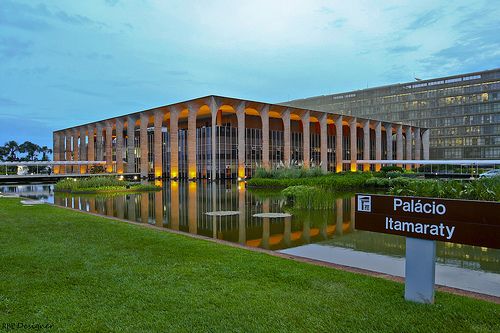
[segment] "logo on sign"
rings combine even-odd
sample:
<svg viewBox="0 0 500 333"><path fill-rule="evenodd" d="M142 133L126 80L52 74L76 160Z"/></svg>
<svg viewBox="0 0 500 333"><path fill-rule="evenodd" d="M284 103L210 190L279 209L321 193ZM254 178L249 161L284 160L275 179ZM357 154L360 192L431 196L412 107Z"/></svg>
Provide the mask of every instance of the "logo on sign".
<svg viewBox="0 0 500 333"><path fill-rule="evenodd" d="M365 212L371 212L371 196L365 196L359 195L358 198L358 211Z"/></svg>

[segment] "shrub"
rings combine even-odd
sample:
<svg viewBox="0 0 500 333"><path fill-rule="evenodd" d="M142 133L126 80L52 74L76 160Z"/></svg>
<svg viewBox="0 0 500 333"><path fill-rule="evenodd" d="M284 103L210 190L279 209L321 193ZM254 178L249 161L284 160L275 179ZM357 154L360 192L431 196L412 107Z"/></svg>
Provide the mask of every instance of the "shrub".
<svg viewBox="0 0 500 333"><path fill-rule="evenodd" d="M393 172L400 172L400 173L404 172L403 168L398 166L385 166L381 167L380 171L384 173Z"/></svg>
<svg viewBox="0 0 500 333"><path fill-rule="evenodd" d="M299 209L328 209L332 208L333 204L335 198L332 192L326 192L321 189L317 187L311 186L300 185L296 186L291 186L286 188L282 192L286 199L289 204L293 204L293 207Z"/></svg>

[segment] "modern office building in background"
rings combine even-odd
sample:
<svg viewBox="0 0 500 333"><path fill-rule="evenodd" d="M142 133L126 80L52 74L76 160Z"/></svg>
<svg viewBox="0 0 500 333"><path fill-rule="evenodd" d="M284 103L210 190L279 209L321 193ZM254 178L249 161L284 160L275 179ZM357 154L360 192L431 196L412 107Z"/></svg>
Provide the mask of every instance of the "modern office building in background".
<svg viewBox="0 0 500 333"><path fill-rule="evenodd" d="M381 160L412 160L429 159L429 130L397 122L384 122L363 117L341 115L334 113L218 96L207 96L126 115L55 131L53 145L54 161L105 161L106 172L138 174L144 177L148 176L174 178L243 178L252 175L258 166L268 169L299 164L305 168L315 166L331 171L378 170L385 163ZM68 163L64 166L58 165L54 167L54 173L87 173L92 171L87 164ZM410 169L418 162L406 163L397 162Z"/></svg>
<svg viewBox="0 0 500 333"><path fill-rule="evenodd" d="M363 117L384 121L408 123L413 126L430 128L430 159L500 159L500 68L497 69L432 79L372 88L295 100L284 103L286 105L340 114L348 116Z"/></svg>

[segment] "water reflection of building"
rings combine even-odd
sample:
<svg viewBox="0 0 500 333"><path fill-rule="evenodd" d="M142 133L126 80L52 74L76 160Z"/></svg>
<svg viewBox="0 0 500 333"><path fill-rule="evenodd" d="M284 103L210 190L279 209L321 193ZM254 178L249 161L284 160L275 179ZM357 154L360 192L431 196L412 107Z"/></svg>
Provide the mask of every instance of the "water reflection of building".
<svg viewBox="0 0 500 333"><path fill-rule="evenodd" d="M179 178L232 178L250 176L258 165L268 168L297 163L307 168L315 165L331 171L379 169L381 165L359 164L357 160L411 160L428 159L429 131L423 128L386 121L381 121L335 113L215 96L208 96L54 132L54 161L106 161L106 172L139 173L144 176ZM55 166L54 173L89 173L87 166L65 167Z"/></svg>
<svg viewBox="0 0 500 333"><path fill-rule="evenodd" d="M224 240L250 246L276 250L311 243L323 242L342 247L360 251L396 256L404 255L405 242L403 237L368 232L354 231L353 197L338 198L332 205L332 209L313 211L294 211L292 217L277 219L252 217L256 213L284 211L285 201L279 196L267 196L244 188L235 183L218 184L202 182L184 182L164 182L163 191L135 194L125 194L107 196L85 195L70 195L59 193L55 194L55 204L80 209L104 215L118 217L139 222ZM438 261L468 268L500 272L500 250L437 242ZM210 216L205 213L213 211L238 211L240 214L229 216Z"/></svg>

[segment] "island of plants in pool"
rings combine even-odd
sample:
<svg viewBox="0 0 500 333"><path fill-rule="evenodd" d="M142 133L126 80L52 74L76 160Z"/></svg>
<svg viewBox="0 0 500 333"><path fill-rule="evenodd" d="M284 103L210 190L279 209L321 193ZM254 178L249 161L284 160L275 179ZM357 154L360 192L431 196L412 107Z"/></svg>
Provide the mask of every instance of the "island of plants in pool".
<svg viewBox="0 0 500 333"><path fill-rule="evenodd" d="M152 191L160 190L162 188L156 185L135 183L129 182L112 177L108 177L96 176L97 177L79 178L81 179L69 178L61 180L55 185L54 190L58 192L77 193L98 193L121 192L129 192Z"/></svg>
<svg viewBox="0 0 500 333"><path fill-rule="evenodd" d="M329 209L341 192L361 190L382 192L393 195L431 197L474 200L500 201L500 177L457 180L427 179L420 178L415 172L409 172L397 167L385 167L379 172L365 172L325 173L319 168L304 169L300 168L285 168L268 171L259 169L252 179L248 180L247 184L250 188L283 189L282 193L290 204L295 208L308 209Z"/></svg>

